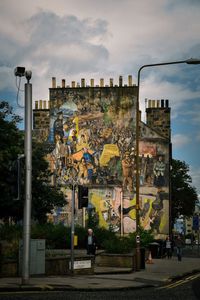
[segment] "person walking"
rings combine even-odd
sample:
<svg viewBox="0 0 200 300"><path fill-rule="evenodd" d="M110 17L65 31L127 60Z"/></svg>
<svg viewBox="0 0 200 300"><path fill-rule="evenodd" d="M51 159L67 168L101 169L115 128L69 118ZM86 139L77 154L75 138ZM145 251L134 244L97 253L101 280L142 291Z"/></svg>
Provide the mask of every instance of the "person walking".
<svg viewBox="0 0 200 300"><path fill-rule="evenodd" d="M184 242L181 236L179 235L175 241L175 245L177 252L178 261L181 261L182 259L182 250L184 246Z"/></svg>
<svg viewBox="0 0 200 300"><path fill-rule="evenodd" d="M172 258L172 241L171 241L169 236L167 236L165 243L167 257L168 259Z"/></svg>
<svg viewBox="0 0 200 300"><path fill-rule="evenodd" d="M88 230L88 233L85 239L85 243L88 256L89 255L94 255L96 254L97 244L97 240L94 234L92 229L90 227Z"/></svg>

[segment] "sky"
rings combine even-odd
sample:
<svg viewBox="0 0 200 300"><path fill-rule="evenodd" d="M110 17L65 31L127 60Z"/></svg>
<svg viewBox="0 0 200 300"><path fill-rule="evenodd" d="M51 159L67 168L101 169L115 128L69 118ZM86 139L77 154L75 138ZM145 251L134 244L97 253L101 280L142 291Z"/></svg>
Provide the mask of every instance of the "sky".
<svg viewBox="0 0 200 300"><path fill-rule="evenodd" d="M20 79L14 76L14 70L16 66L23 66L28 70L32 70L33 102L40 99L48 100L52 77L56 77L57 85L61 85L61 81L64 77L68 85L74 80L78 82L84 77L89 85L91 77L95 79L95 84L99 84L100 78L104 78L105 84L109 84L109 79L114 77L114 84L118 84L118 79L121 74L126 85L128 76L132 74L134 83L137 84L137 72L142 65L185 60L191 58L200 58L200 0L100 0L53 0L0 0L0 101L7 101L13 106L15 113L24 116L24 95L23 91L25 78ZM141 73L140 92L140 108L142 112L142 120L145 121L145 99L169 99L171 114L173 158L186 162L189 166L193 184L200 195L200 161L199 157L200 145L200 65L178 64L174 65L144 68ZM20 84L20 91L17 98L17 91Z"/></svg>

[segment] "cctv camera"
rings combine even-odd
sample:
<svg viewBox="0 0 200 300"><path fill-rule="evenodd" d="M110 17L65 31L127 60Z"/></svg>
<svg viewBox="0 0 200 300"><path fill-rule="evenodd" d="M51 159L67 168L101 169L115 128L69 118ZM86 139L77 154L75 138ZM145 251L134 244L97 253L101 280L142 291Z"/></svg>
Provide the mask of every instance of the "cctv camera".
<svg viewBox="0 0 200 300"><path fill-rule="evenodd" d="M28 70L25 72L25 76L28 81L31 79L32 75L32 71Z"/></svg>
<svg viewBox="0 0 200 300"><path fill-rule="evenodd" d="M14 70L14 75L17 76L21 77L25 75L25 67L16 67Z"/></svg>

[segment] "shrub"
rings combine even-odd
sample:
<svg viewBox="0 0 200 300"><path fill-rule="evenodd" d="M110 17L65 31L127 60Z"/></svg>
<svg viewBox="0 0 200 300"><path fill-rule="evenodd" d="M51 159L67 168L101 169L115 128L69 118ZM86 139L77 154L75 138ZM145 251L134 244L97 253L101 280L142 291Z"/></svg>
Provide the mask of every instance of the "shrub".
<svg viewBox="0 0 200 300"><path fill-rule="evenodd" d="M38 224L33 224L31 230L31 239L46 239L46 249L70 249L71 245L71 228L65 226L61 223L56 225L49 223L47 223L42 225ZM125 237L120 237L110 230L104 228L100 228L96 227L94 230L95 235L97 239L98 247L105 249L106 252L111 253L127 253L131 252L136 245L136 233L132 233ZM6 240L11 246L8 250L6 255L9 257L14 257L18 255L18 250L19 240L22 239L22 229L23 229L21 225L0 225L0 232L1 240ZM77 248L81 249L85 248L85 237L87 233L87 229L80 226L75 226L75 233L78 237L78 244ZM151 232L140 229L141 246L146 247L154 240Z"/></svg>
<svg viewBox="0 0 200 300"><path fill-rule="evenodd" d="M140 241L140 246L143 247L148 247L149 243L153 242L154 240L154 239L153 235L151 231L147 231L142 228L139 229ZM137 234L135 231L134 233L130 233L128 237L129 237L130 240L132 245L135 247L136 247L136 238Z"/></svg>
<svg viewBox="0 0 200 300"><path fill-rule="evenodd" d="M5 224L1 224L0 227L0 234L1 240L12 241L13 239L17 240L21 238L22 238L22 226L18 224L11 225Z"/></svg>
<svg viewBox="0 0 200 300"><path fill-rule="evenodd" d="M0 235L1 239L2 255L2 259L7 258L14 258L16 259L18 257L19 241L22 237L22 226L17 224L11 225L6 224L2 224L1 226L0 224Z"/></svg>
<svg viewBox="0 0 200 300"><path fill-rule="evenodd" d="M111 240L112 239L116 237L115 233L111 231L101 227L102 228L96 228L94 231L94 233L97 239L97 243L99 248L104 248L104 242L107 241Z"/></svg>
<svg viewBox="0 0 200 300"><path fill-rule="evenodd" d="M132 252L133 248L133 244L132 246L130 240L128 237L118 237L116 236L111 239L107 240L106 239L103 243L103 247L104 247L106 252L108 253L112 253L117 254L117 253L121 254L128 253Z"/></svg>

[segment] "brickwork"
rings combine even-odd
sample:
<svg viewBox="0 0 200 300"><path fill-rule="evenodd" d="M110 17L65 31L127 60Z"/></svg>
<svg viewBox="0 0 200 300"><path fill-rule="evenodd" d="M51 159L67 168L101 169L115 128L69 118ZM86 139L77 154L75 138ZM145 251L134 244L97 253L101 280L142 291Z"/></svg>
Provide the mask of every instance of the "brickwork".
<svg viewBox="0 0 200 300"><path fill-rule="evenodd" d="M168 106L168 100L161 100L161 107L160 105L160 101L150 100L148 102L148 108L146 108L146 115L147 125L158 133L162 136L168 139L170 139L171 133L170 114L171 110Z"/></svg>

